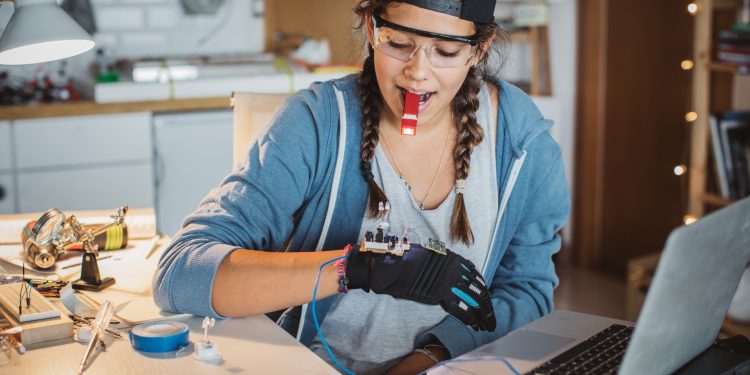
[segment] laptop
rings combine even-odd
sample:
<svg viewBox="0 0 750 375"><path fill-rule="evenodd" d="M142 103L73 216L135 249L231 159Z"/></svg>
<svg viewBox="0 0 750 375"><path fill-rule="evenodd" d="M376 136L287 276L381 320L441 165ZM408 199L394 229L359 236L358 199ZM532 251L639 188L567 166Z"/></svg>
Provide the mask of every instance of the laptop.
<svg viewBox="0 0 750 375"><path fill-rule="evenodd" d="M692 225L679 227L670 234L636 325L630 322L568 311L556 311L511 332L499 340L480 347L441 366L429 370L427 374L515 374L503 360L507 361L520 374L668 374L675 371L707 348L715 341L741 277L750 259L750 198L746 198L707 216Z"/></svg>

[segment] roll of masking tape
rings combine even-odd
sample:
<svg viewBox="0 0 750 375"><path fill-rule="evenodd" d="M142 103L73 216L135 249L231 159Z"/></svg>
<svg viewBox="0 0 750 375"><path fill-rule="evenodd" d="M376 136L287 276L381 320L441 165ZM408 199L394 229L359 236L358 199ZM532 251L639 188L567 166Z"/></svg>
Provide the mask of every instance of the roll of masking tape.
<svg viewBox="0 0 750 375"><path fill-rule="evenodd" d="M156 322L144 323L134 327L129 333L130 342L134 349L146 352L165 352L177 350L181 347L188 345L189 327L185 324L180 322L164 321L162 322Z"/></svg>

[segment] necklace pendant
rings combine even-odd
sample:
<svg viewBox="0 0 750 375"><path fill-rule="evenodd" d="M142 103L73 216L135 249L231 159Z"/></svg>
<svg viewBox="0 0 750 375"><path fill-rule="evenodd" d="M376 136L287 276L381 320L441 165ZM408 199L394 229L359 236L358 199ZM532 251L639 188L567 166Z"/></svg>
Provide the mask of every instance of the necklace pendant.
<svg viewBox="0 0 750 375"><path fill-rule="evenodd" d="M420 203L420 209L423 210L424 210L424 206L423 203Z"/></svg>
<svg viewBox="0 0 750 375"><path fill-rule="evenodd" d="M399 176L400 178L407 188L407 190L411 191L411 187L410 185L405 178L401 175Z"/></svg>

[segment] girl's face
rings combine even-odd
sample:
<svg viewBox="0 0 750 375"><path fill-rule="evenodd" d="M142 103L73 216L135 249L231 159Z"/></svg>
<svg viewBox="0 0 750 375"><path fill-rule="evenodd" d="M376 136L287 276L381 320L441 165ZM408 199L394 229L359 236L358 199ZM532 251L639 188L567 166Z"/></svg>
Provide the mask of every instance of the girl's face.
<svg viewBox="0 0 750 375"><path fill-rule="evenodd" d="M463 83L471 66L475 61L473 57L467 64L447 68L433 66L437 53L456 53L450 47L442 48L447 43L442 40L407 33L412 45L426 45L415 52L411 60L405 62L390 56L375 48L374 63L378 84L386 105L381 117L395 126L400 126L406 90L421 94L418 118L418 127L430 126L452 120L452 115L450 103ZM380 16L384 20L414 29L444 34L470 37L477 31L473 22L408 4L402 3L387 6ZM368 39L373 45L374 37L372 21L368 21ZM428 59L426 51L430 51L430 46L436 46L430 52L433 56L433 63Z"/></svg>

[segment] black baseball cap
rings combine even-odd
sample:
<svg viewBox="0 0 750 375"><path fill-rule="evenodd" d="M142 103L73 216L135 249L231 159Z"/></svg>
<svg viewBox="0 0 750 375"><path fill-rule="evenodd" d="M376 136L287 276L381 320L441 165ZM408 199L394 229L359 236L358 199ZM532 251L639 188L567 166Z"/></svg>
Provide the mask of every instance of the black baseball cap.
<svg viewBox="0 0 750 375"><path fill-rule="evenodd" d="M465 19L473 22L484 23L492 23L494 20L494 11L496 0L400 0L400 2L411 4L416 6Z"/></svg>

